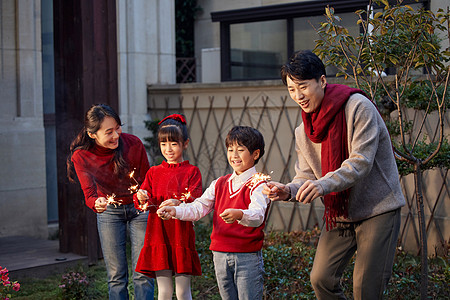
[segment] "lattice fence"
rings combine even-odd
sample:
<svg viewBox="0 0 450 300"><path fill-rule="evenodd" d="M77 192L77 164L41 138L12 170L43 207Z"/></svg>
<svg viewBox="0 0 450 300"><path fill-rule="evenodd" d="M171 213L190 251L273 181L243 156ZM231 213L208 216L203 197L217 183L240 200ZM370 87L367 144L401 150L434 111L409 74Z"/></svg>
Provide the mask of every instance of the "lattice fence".
<svg viewBox="0 0 450 300"><path fill-rule="evenodd" d="M197 89L182 88L178 87L172 90L165 88L149 90L148 110L152 119L160 119L171 113L182 113L186 115L191 139L188 150L188 159L202 171L204 189L216 178L233 171L227 162L224 140L228 131L235 125L245 125L254 127L261 131L265 139L266 146L264 155L256 167L260 172L271 173L273 180L288 183L295 176L294 165L296 160L294 130L301 121L301 110L287 95L284 86L257 87L247 86L239 87L223 84L215 88L205 87ZM440 247L448 242L449 223L448 217L450 193L448 182L448 170L434 170L424 172L424 196L427 218L427 229L431 255L436 246ZM268 229L283 231L303 230L322 225L323 205L318 201L314 201L312 205L305 205L277 202L269 208ZM403 217L400 240L405 248L413 251L419 249L419 239L413 179L411 175L401 179L408 205L401 210ZM427 136L434 137L437 125L435 121L426 120ZM449 116L446 115L446 128L450 128ZM416 113L410 117L419 120L420 116Z"/></svg>

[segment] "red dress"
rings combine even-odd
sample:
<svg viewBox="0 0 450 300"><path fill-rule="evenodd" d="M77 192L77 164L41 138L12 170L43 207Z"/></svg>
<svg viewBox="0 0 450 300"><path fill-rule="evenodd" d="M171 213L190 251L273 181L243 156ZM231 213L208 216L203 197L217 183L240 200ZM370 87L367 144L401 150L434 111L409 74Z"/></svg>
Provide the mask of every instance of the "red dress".
<svg viewBox="0 0 450 300"><path fill-rule="evenodd" d="M156 211L159 205L165 200L170 199L180 199L185 193L190 192L192 196L185 202L191 202L202 194L202 181L199 169L186 161L176 164L168 164L165 160L162 164L150 168L147 173L144 181L140 188L148 192L149 200L149 214L144 244L137 263L136 271L151 277L155 278L155 271L171 269L174 273L192 275L201 275L201 267L199 258L195 246L195 233L193 229L193 223L189 221L182 221L175 219L163 220L157 216ZM138 203L136 195L133 195L136 207Z"/></svg>

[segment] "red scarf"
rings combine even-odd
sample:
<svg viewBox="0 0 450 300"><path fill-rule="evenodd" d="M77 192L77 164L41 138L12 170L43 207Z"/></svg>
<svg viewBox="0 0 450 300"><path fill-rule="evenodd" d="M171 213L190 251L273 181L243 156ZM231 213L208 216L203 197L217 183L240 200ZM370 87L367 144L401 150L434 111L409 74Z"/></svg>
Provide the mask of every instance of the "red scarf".
<svg viewBox="0 0 450 300"><path fill-rule="evenodd" d="M305 131L310 140L315 143L321 143L321 160L322 176L339 168L344 160L349 158L347 138L347 130L345 114L345 107L348 99L352 94L357 93L365 94L363 91L343 85L335 84L327 84L325 90L325 94L321 104L318 110L312 113L306 113L302 110L302 115ZM348 217L348 205L349 189L343 191L330 193L324 196L324 203L325 209L323 218L326 223L326 229L329 230L336 226L336 217Z"/></svg>

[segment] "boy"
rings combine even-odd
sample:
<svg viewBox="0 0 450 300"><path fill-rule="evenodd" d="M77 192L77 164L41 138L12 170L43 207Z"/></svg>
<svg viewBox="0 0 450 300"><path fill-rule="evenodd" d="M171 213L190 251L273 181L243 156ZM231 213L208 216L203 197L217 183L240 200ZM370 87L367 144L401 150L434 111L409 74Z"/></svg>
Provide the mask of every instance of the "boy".
<svg viewBox="0 0 450 300"><path fill-rule="evenodd" d="M163 219L175 218L186 221L196 221L213 211L213 227L210 248L213 252L215 271L220 293L222 299L262 299L263 293L263 278L264 272L261 248L263 243L266 212L270 200L262 192L265 180L253 184L252 178L256 173L255 165L264 154L264 140L262 134L256 129L245 126L235 126L229 132L225 140L228 161L234 172L214 180L202 196L191 203L178 206L164 206L173 203L170 199L163 202L157 213Z"/></svg>

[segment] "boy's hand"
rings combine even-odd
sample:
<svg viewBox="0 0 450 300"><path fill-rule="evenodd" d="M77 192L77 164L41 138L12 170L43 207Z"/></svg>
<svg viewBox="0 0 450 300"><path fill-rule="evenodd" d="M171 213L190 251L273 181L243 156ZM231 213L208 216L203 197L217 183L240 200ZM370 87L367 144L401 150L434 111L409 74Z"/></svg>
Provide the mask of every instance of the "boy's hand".
<svg viewBox="0 0 450 300"><path fill-rule="evenodd" d="M160 204L159 208L160 207L161 208L167 206L176 206L180 205L181 201L177 199L168 199L164 201Z"/></svg>
<svg viewBox="0 0 450 300"><path fill-rule="evenodd" d="M139 189L136 195L138 200L139 200L140 205L144 205L147 201L149 198L148 194L146 190Z"/></svg>
<svg viewBox="0 0 450 300"><path fill-rule="evenodd" d="M230 224L234 223L237 220L241 220L243 216L243 214L242 210L238 209L225 209L219 216L222 218L225 223Z"/></svg>
<svg viewBox="0 0 450 300"><path fill-rule="evenodd" d="M288 187L285 185L278 182L274 182L273 181L269 182L264 185L262 193L268 196L268 197L271 201L275 201L286 200L288 199L290 195L290 191Z"/></svg>
<svg viewBox="0 0 450 300"><path fill-rule="evenodd" d="M172 206L165 206L160 208L159 208L156 213L160 218L164 220L168 220L175 217L176 215L176 211L174 207Z"/></svg>
<svg viewBox="0 0 450 300"><path fill-rule="evenodd" d="M95 204L95 210L99 213L100 213L104 212L107 208L107 199L104 197L100 197L96 199Z"/></svg>

